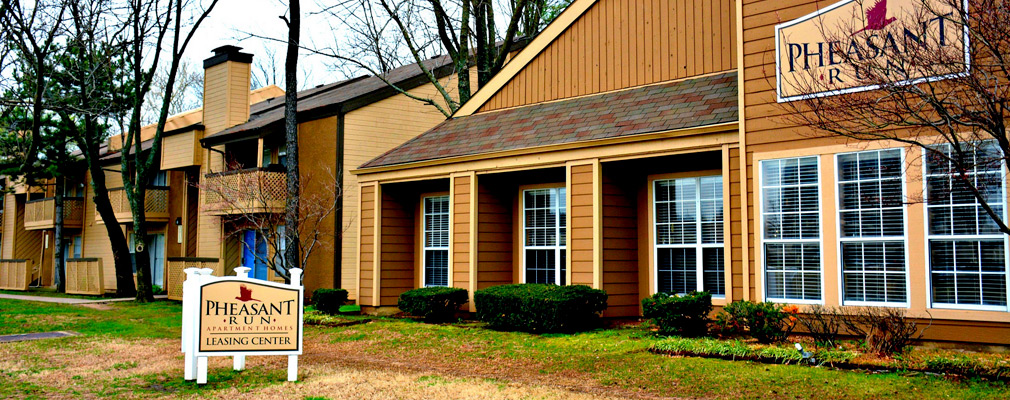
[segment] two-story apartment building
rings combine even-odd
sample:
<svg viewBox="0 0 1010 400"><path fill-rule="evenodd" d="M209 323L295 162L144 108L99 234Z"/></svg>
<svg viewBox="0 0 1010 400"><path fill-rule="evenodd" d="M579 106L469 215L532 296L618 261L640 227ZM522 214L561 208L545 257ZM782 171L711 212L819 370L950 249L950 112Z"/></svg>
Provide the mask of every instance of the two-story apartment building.
<svg viewBox="0 0 1010 400"><path fill-rule="evenodd" d="M640 300L658 292L710 291L717 306L737 300L766 301L803 305L899 307L913 317L932 320L925 339L1010 344L1007 237L993 231L971 199L942 205L911 201L930 181L948 179L941 167L921 165L923 149L894 141L860 142L815 134L794 120L776 92L777 25L796 20L814 20L835 1L576 0L449 120L355 169L361 189L358 259L358 302L368 310L395 306L400 292L422 286L452 286L474 291L502 283L583 284L608 291L607 317L640 316ZM978 174L1001 174L993 204L1006 210L1005 167ZM952 217L951 208L968 212L971 218ZM807 29L807 40L816 42L817 29Z"/></svg>
<svg viewBox="0 0 1010 400"><path fill-rule="evenodd" d="M286 154L283 137L283 91L274 85L250 91L251 56L235 46L222 46L204 64L203 107L169 117L160 149L158 171L153 177L146 201L149 234L146 245L151 257L154 283L178 295L184 266L214 267L218 274L229 274L239 265L251 266L264 279L277 279L258 260L275 255L254 236L248 239L238 213L282 214L287 185L283 165ZM343 173L445 120L440 111L399 93L398 89L423 98L438 98L437 91L414 63L389 71L385 77L396 89L377 77L361 76L299 92L299 136L302 203L313 201L336 205L318 227L319 241L312 253L304 277L308 293L320 287L350 287L354 299L356 241L352 235L357 219L357 188L351 175ZM4 197L4 229L0 236L0 257L32 268L34 285L53 285L53 186L18 186ZM83 173L66 188L65 232L68 259L101 265L104 291L115 290L114 266L106 228L95 210L88 174ZM122 138L112 137L103 151L104 170L114 210L132 248L136 244L130 227L132 219L119 174ZM265 193L258 206L237 208L232 204L222 204L219 194L207 188L251 181L258 187L242 188L244 193ZM424 62L454 94L451 59L442 56ZM155 126L146 126L141 133L143 151L151 150Z"/></svg>

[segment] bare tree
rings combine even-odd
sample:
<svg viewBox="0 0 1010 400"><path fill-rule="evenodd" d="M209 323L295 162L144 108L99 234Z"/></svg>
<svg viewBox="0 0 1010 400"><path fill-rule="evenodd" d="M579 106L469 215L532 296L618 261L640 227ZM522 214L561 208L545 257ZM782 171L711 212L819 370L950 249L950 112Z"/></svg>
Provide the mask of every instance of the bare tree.
<svg viewBox="0 0 1010 400"><path fill-rule="evenodd" d="M931 188L931 194L963 196L974 199L992 222L992 230L1010 235L1010 228L1004 219L1002 182L1007 181L1002 168L1010 159L1010 144L1006 122L1010 114L1010 22L1010 1L972 2L969 10L964 0L916 0L912 9L887 9L887 3L877 0L858 1L848 22L819 27L822 39L784 38L793 43L785 47L782 68L793 73L780 79L779 85L792 92L808 94L782 103L792 122L811 127L814 136L839 137L861 142L893 141L923 149L923 162L930 168L950 175L950 181L945 188ZM803 51L809 49L823 48L822 56Z"/></svg>
<svg viewBox="0 0 1010 400"><path fill-rule="evenodd" d="M271 190L286 172L282 170L272 171L259 170L254 173L223 172L215 174L217 179L210 179L196 186L207 196L203 211L215 212L227 209L229 216L225 221L230 227L227 231L230 237L240 242L247 254L252 254L256 262L266 265L278 276L288 280L290 268L310 268L308 260L317 249L327 243L333 245L337 236L342 234L346 227L335 227L333 234L321 229L339 208L341 184L329 168L319 168L305 175L301 181L303 185L319 185L320 189L309 194L302 194L299 204L300 217L295 224L290 224L284 214L269 211L286 206L287 191ZM252 230L258 240L262 240L269 250L264 254L244 241L244 233ZM293 264L287 257L287 248L297 244L299 257ZM296 231L300 240L296 242L289 242L287 231ZM231 171L242 171L238 165L232 165Z"/></svg>
<svg viewBox="0 0 1010 400"><path fill-rule="evenodd" d="M285 205L285 225L293 227L299 226L300 219L300 187L297 108L298 110L297 81L301 18L300 0L289 0L288 18L283 18L288 28L288 38L286 50L285 73L285 138L287 153L286 161L287 189ZM285 265L298 265L300 249L300 232L297 228L284 231L285 241L289 246L284 250Z"/></svg>
<svg viewBox="0 0 1010 400"><path fill-rule="evenodd" d="M174 115L201 107L203 91L203 70L196 67L189 61L183 60L180 64L176 74L174 91L170 97L169 115ZM162 101L165 96L171 67L170 61L159 67L151 81L151 87L145 99L142 114L142 125L152 124L157 122Z"/></svg>
<svg viewBox="0 0 1010 400"><path fill-rule="evenodd" d="M283 77L279 75L277 51L273 46L265 46L263 56L257 56L252 67L251 78L251 83L252 89L256 89L272 85L280 85Z"/></svg>

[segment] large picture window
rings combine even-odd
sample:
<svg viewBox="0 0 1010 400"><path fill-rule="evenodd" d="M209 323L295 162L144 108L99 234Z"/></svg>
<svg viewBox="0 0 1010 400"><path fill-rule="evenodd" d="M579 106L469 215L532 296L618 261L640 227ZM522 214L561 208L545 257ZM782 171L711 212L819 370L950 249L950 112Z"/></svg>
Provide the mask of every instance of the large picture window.
<svg viewBox="0 0 1010 400"><path fill-rule="evenodd" d="M657 279L657 290L664 293L683 294L695 291L708 291L715 297L725 297L723 232L722 177L718 176L699 177L661 180L654 181L655 251Z"/></svg>
<svg viewBox="0 0 1010 400"><path fill-rule="evenodd" d="M973 193L972 186L979 190L992 210L1005 219L1005 187L1001 151L991 142L963 143L966 170L956 169L949 159L956 156L951 145L946 144L924 149L925 164L929 259L932 302L934 307L992 310L1007 310L1007 264L1006 239ZM961 176L967 177L973 185L966 184Z"/></svg>
<svg viewBox="0 0 1010 400"><path fill-rule="evenodd" d="M907 305L907 283L905 242L904 197L902 181L903 162L900 148L841 154L837 156L839 229L844 303L852 305Z"/></svg>
<svg viewBox="0 0 1010 400"><path fill-rule="evenodd" d="M424 264L423 269L424 275L423 279L425 287L438 286L449 286L449 196L423 197L423 260Z"/></svg>
<svg viewBox="0 0 1010 400"><path fill-rule="evenodd" d="M762 234L765 296L770 301L806 303L814 303L822 300L822 282L820 226L819 179L818 157L795 158L761 161Z"/></svg>
<svg viewBox="0 0 1010 400"><path fill-rule="evenodd" d="M524 189L522 202L523 212L523 233L524 271L526 283L535 283L566 284L566 188Z"/></svg>

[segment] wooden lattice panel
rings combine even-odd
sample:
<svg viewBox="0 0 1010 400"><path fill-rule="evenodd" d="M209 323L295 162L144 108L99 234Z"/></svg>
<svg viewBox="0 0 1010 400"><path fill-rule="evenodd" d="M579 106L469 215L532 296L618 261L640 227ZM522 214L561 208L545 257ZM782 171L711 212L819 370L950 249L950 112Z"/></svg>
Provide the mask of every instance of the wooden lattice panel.
<svg viewBox="0 0 1010 400"><path fill-rule="evenodd" d="M104 294L104 276L101 259L97 258L84 258L80 259L68 259L66 266L66 292L73 294L101 295Z"/></svg>
<svg viewBox="0 0 1010 400"><path fill-rule="evenodd" d="M0 289L8 290L27 291L31 280L32 269L30 260L11 260L0 260Z"/></svg>
<svg viewBox="0 0 1010 400"><path fill-rule="evenodd" d="M182 289L185 278L185 274L184 270L188 268L209 268L214 270L213 276L223 276L222 268L217 258L168 258L166 265L166 290L168 299L182 301Z"/></svg>
<svg viewBox="0 0 1010 400"><path fill-rule="evenodd" d="M282 172L257 169L251 169L217 174L210 174L205 177L205 183L203 188L204 198L204 209L211 214L229 215L253 213L275 213L282 212L286 194L286 174Z"/></svg>

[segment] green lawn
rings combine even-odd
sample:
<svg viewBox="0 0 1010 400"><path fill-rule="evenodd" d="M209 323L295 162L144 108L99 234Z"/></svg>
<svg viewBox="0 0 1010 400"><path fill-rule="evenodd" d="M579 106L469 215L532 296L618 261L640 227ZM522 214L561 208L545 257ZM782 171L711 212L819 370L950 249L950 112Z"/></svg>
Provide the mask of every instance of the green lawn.
<svg viewBox="0 0 1010 400"><path fill-rule="evenodd" d="M652 354L646 350L660 339L643 327L635 326L576 334L538 335L488 330L478 323L431 325L409 320L369 317L372 322L344 327L307 326L305 339L307 351L301 364L307 371L330 368L335 359L364 370L398 374L405 364L418 373L459 383L461 379L475 379L484 382L508 382L521 386L552 385L567 390L584 387L601 396L652 396L726 398L907 398L1001 399L1010 397L1007 384L976 381L956 381L940 377L897 373L876 374L799 366L776 365L697 358L679 358ZM26 393L78 393L87 397L155 397L164 395L214 397L226 395L236 385L253 397L283 382L283 370L259 367L238 374L221 367L211 370L213 384L201 388L182 380L176 342L179 334L179 303L157 302L150 304L116 303L113 310L96 310L77 306L7 300L0 300L0 334L61 330L82 332L80 337L21 343L13 347L0 344L5 354L30 359L7 369L0 368L0 396L24 397ZM47 389L47 380L28 378L48 368L64 368L43 356L48 346L57 346L72 355L55 360L70 363L75 352L102 354L93 340L97 337L126 338L122 346L159 345L173 353L154 367L139 354L136 359L109 360L105 370L117 376L109 379L102 370L80 377L89 384L71 390L64 387ZM297 385L305 390L327 377L318 372ZM351 321L367 317L347 317ZM434 382L417 382L417 386Z"/></svg>
<svg viewBox="0 0 1010 400"><path fill-rule="evenodd" d="M180 303L163 301L146 304L139 304L132 302L119 302L109 304L114 310L98 310L77 305L72 305L14 300L0 299L0 335L50 331L73 331L88 335L101 335L128 338L178 338L180 333L181 315L181 307Z"/></svg>

